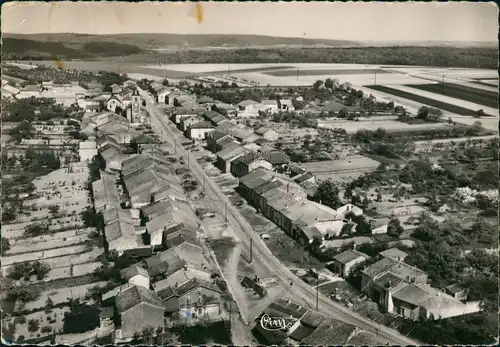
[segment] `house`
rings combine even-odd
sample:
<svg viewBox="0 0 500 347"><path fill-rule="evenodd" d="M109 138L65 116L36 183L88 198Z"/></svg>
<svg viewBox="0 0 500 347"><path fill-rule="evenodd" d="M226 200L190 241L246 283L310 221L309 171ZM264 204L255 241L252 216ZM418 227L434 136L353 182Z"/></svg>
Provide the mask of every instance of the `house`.
<svg viewBox="0 0 500 347"><path fill-rule="evenodd" d="M315 184L317 183L316 178L311 172L306 171L306 172L299 174L293 177L292 178L294 182L298 184L302 184L306 182L310 183Z"/></svg>
<svg viewBox="0 0 500 347"><path fill-rule="evenodd" d="M215 126L220 125L220 124L225 122L228 121L226 117L225 117L219 113L214 111L206 111L202 113L202 117L207 121L208 121L214 125Z"/></svg>
<svg viewBox="0 0 500 347"><path fill-rule="evenodd" d="M170 117L172 121L176 124L180 124L181 120L185 118L194 116L198 116L199 112L200 111L183 108L179 108L172 112L173 113L172 117Z"/></svg>
<svg viewBox="0 0 500 347"><path fill-rule="evenodd" d="M136 234L135 228L132 222L121 220L116 220L104 226L104 231L107 247L109 251L114 250L120 255L130 251L131 252L141 248L145 248L140 236Z"/></svg>
<svg viewBox="0 0 500 347"><path fill-rule="evenodd" d="M284 111L292 112L295 111L292 100L290 99L283 99L279 100L280 109Z"/></svg>
<svg viewBox="0 0 500 347"><path fill-rule="evenodd" d="M360 208L350 203L338 208L337 211L339 214L340 215L344 216L349 213L353 213L354 215L359 216L363 214L363 210Z"/></svg>
<svg viewBox="0 0 500 347"><path fill-rule="evenodd" d="M280 106L279 101L275 100L266 100L268 99L260 101L262 106L263 104L264 108L263 107L262 111L270 113L276 113L280 110Z"/></svg>
<svg viewBox="0 0 500 347"><path fill-rule="evenodd" d="M273 170L278 170L276 171L280 172L284 171L286 165L288 165L290 161L289 157L283 152L278 150L271 150L269 151L265 151L263 154L263 158L272 164L273 168Z"/></svg>
<svg viewBox="0 0 500 347"><path fill-rule="evenodd" d="M84 162L88 162L92 161L92 158L98 154L97 146L95 141L82 141L80 142L79 143L79 153L80 161Z"/></svg>
<svg viewBox="0 0 500 347"><path fill-rule="evenodd" d="M116 181L114 175L109 174L103 171L100 171L101 178L99 180L92 182L92 191L94 202L94 207L97 213L101 213L107 210L120 207L119 197L116 185Z"/></svg>
<svg viewBox="0 0 500 347"><path fill-rule="evenodd" d="M217 159L216 166L224 173L230 172L231 166L231 162L243 155L248 151L238 143L234 143L227 146L227 147L216 153Z"/></svg>
<svg viewBox="0 0 500 347"><path fill-rule="evenodd" d="M169 95L170 95L172 91L170 88L165 87L157 91L157 93L158 103L167 104L169 104Z"/></svg>
<svg viewBox="0 0 500 347"><path fill-rule="evenodd" d="M196 278L192 278L184 283L165 288L160 294L167 311L171 313L177 312L183 317L189 317L195 319L203 316L207 316L211 318L219 318L221 313L221 290L213 283Z"/></svg>
<svg viewBox="0 0 500 347"><path fill-rule="evenodd" d="M259 104L259 102L252 100L244 100L236 105L237 109L237 115L245 117L245 116L256 115L258 114L258 110L254 107Z"/></svg>
<svg viewBox="0 0 500 347"><path fill-rule="evenodd" d="M211 98L207 96L201 96L197 98L197 103L200 104L209 104L214 103L214 100Z"/></svg>
<svg viewBox="0 0 500 347"><path fill-rule="evenodd" d="M177 200L171 201L165 200L163 201L154 203L141 209L144 217L147 220L146 225L147 232L150 236L152 246L174 246L174 243L183 243L179 238L184 239L184 237L190 242L196 245L196 232L191 232L199 227L196 220L196 216L189 203Z"/></svg>
<svg viewBox="0 0 500 347"><path fill-rule="evenodd" d="M349 249L337 255L333 259L333 267L335 272L340 274L344 278L349 276L350 272L358 265L364 263L371 258L367 255L354 249Z"/></svg>
<svg viewBox="0 0 500 347"><path fill-rule="evenodd" d="M226 117L231 118L232 118L236 117L237 113L237 108L234 106L229 104L221 103L214 103L216 104L212 105L211 110L215 111L221 114Z"/></svg>
<svg viewBox="0 0 500 347"><path fill-rule="evenodd" d="M271 141L277 141L279 138L280 137L278 133L275 131L269 128L265 127L258 128L260 129L255 130L255 133L265 139Z"/></svg>
<svg viewBox="0 0 500 347"><path fill-rule="evenodd" d="M255 134L252 128L247 126L243 124L237 124L227 129L227 133L233 137L238 141L241 143L250 143L260 138L257 134Z"/></svg>
<svg viewBox="0 0 500 347"><path fill-rule="evenodd" d="M150 279L147 270L136 264L134 264L120 271L121 278L125 280L132 285L141 286L148 289L150 288Z"/></svg>
<svg viewBox="0 0 500 347"><path fill-rule="evenodd" d="M241 177L246 175L252 172L256 169L260 167L268 170L272 170L272 165L257 154L253 152L243 155L231 162L231 172L233 176L237 177Z"/></svg>
<svg viewBox="0 0 500 347"><path fill-rule="evenodd" d="M468 294L468 290L466 287L459 283L455 283L451 285L446 287L445 290L446 293L461 301L465 301L467 298Z"/></svg>
<svg viewBox="0 0 500 347"><path fill-rule="evenodd" d="M181 131L186 132L188 128L192 125L205 120L201 116L193 115L191 116L188 116L181 119L178 127Z"/></svg>
<svg viewBox="0 0 500 347"><path fill-rule="evenodd" d="M381 252L378 254L382 257L393 259L397 261L403 262L408 256L407 252L402 251L399 249L394 247Z"/></svg>
<svg viewBox="0 0 500 347"><path fill-rule="evenodd" d="M122 98L118 95L112 95L106 102L106 108L108 111L116 113L116 109L119 108L123 110L123 102Z"/></svg>
<svg viewBox="0 0 500 347"><path fill-rule="evenodd" d="M205 121L201 121L189 126L187 130L187 137L193 140L203 140L205 139L207 134L214 131L214 127L211 122Z"/></svg>
<svg viewBox="0 0 500 347"><path fill-rule="evenodd" d="M164 327L164 322L165 306L161 300L155 292L140 286L131 286L118 294L115 298L115 311L119 322L118 324L119 328L115 332L115 341L120 341L129 339L133 337L135 333L140 333L145 327L151 327L155 330L160 327Z"/></svg>

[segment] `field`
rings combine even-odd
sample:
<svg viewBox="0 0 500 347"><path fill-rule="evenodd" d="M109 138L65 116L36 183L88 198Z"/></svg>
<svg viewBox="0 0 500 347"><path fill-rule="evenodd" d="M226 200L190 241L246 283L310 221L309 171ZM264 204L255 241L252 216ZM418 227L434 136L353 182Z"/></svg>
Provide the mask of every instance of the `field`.
<svg viewBox="0 0 500 347"><path fill-rule="evenodd" d="M354 179L367 172L370 172L376 169L380 163L367 157L361 156L357 156L353 157L350 157L333 160L315 162L301 163L301 166L308 170L316 176L318 180L324 180L331 179L338 182L349 181Z"/></svg>
<svg viewBox="0 0 500 347"><path fill-rule="evenodd" d="M371 120L354 122L331 120L319 120L318 127L331 129L340 128L345 129L347 133L353 134L362 129L374 131L379 128L383 128L388 132L400 132L402 131L407 132L424 130L439 129L446 127L444 123L410 124L400 122L396 120L378 120L378 116L376 120Z"/></svg>
<svg viewBox="0 0 500 347"><path fill-rule="evenodd" d="M371 74L386 74L391 72L380 69L343 69L331 70L327 69L325 70L321 69L321 70L316 69L312 70L301 70L299 69L289 70L271 71L265 72L265 74L278 77L281 76L296 76L298 70L299 75L306 76L334 75L348 75Z"/></svg>
<svg viewBox="0 0 500 347"><path fill-rule="evenodd" d="M498 93L490 92L485 90L481 90L455 84L446 83L444 86L440 84L432 84L410 85L408 86L410 87L430 92L455 98L467 101L486 106L494 108L498 108Z"/></svg>
<svg viewBox="0 0 500 347"><path fill-rule="evenodd" d="M372 86L367 86L368 88L390 94L410 100L414 101L433 107L446 111L459 115L468 116L474 115L477 110L471 110L458 106L450 104L426 97L420 96L404 91L382 85L370 85Z"/></svg>

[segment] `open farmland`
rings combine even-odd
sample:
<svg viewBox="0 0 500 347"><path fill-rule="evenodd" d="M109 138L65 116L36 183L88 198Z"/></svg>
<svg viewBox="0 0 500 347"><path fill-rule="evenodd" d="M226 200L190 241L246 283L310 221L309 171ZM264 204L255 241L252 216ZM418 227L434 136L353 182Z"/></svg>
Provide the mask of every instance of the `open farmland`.
<svg viewBox="0 0 500 347"><path fill-rule="evenodd" d="M353 134L360 130L367 130L374 131L381 127L387 132L412 132L426 130L442 129L448 126L444 123L436 123L414 124L409 124L397 121L398 120L372 120L353 122L355 121L329 120L319 120L317 127L331 129L340 128L345 129L348 134Z"/></svg>
<svg viewBox="0 0 500 347"><path fill-rule="evenodd" d="M445 85L437 84L407 85L410 87L446 96L463 100L482 105L494 108L498 108L498 93L477 89L455 84L446 83Z"/></svg>
<svg viewBox="0 0 500 347"><path fill-rule="evenodd" d="M459 115L470 116L474 115L477 110L471 110L458 106L450 104L426 97L421 96L417 95L404 91L382 85L369 85L368 88L383 92L414 101L436 108L453 113Z"/></svg>
<svg viewBox="0 0 500 347"><path fill-rule="evenodd" d="M310 70L306 69L292 69L288 70L268 71L264 73L272 76L296 76L298 70L298 74L302 76L309 76L332 75L348 75L371 74L380 74L391 73L390 71L386 71L381 69L366 69L361 68L357 69L314 69ZM240 72L245 72L244 70Z"/></svg>
<svg viewBox="0 0 500 347"><path fill-rule="evenodd" d="M394 89L401 91L410 93L414 95L431 99L441 102L460 107L473 111L474 114L476 110L482 109L487 115L494 116L498 116L498 109L484 106L479 104L466 101L442 95L435 93L422 90L400 85L401 86L390 86Z"/></svg>
<svg viewBox="0 0 500 347"><path fill-rule="evenodd" d="M379 162L364 156L356 156L352 157L348 157L340 159L324 161L301 163L302 166L316 176L318 180L324 180L331 179L337 182L348 182L355 179L365 173L374 171L380 164Z"/></svg>

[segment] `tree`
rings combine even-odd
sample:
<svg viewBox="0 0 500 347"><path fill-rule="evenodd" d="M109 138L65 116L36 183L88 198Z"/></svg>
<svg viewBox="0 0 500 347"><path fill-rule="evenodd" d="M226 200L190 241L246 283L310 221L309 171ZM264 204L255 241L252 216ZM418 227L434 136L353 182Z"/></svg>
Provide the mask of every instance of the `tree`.
<svg viewBox="0 0 500 347"><path fill-rule="evenodd" d="M319 80L318 80L314 82L313 87L314 90L317 90L323 86L323 81Z"/></svg>
<svg viewBox="0 0 500 347"><path fill-rule="evenodd" d="M429 115L429 108L425 106L423 106L418 110L416 118L424 120L427 120Z"/></svg>
<svg viewBox="0 0 500 347"><path fill-rule="evenodd" d="M60 206L58 205L49 205L48 208L49 212L53 214L57 214L59 212Z"/></svg>
<svg viewBox="0 0 500 347"><path fill-rule="evenodd" d="M10 251L10 244L8 239L3 237L1 237L1 251L2 257L9 249Z"/></svg>
<svg viewBox="0 0 500 347"><path fill-rule="evenodd" d="M64 315L63 331L66 333L80 333L88 331L94 329L100 325L100 309L96 306L91 306L80 302L78 298L75 301L71 303L70 312L66 312Z"/></svg>
<svg viewBox="0 0 500 347"><path fill-rule="evenodd" d="M470 133L473 135L477 135L483 132L484 130L483 124L479 121L475 121L471 126L470 129Z"/></svg>
<svg viewBox="0 0 500 347"><path fill-rule="evenodd" d="M340 118L347 118L349 114L349 112L347 108L344 107L339 111L338 116Z"/></svg>
<svg viewBox="0 0 500 347"><path fill-rule="evenodd" d="M151 326L146 326L148 327L144 327L141 332L141 337L144 343L144 344L149 345L153 344L153 338L155 334L155 331L153 327Z"/></svg>
<svg viewBox="0 0 500 347"><path fill-rule="evenodd" d="M49 297L48 297L45 303L45 307L48 309L50 309L54 307L54 304L51 298Z"/></svg>
<svg viewBox="0 0 500 347"><path fill-rule="evenodd" d="M341 206L342 204L339 197L339 192L338 188L332 180L328 180L321 182L313 198L313 200L320 203L335 209Z"/></svg>
<svg viewBox="0 0 500 347"><path fill-rule="evenodd" d="M334 85L334 83L332 79L331 78L327 78L324 83L325 88L329 89L333 89Z"/></svg>
<svg viewBox="0 0 500 347"><path fill-rule="evenodd" d="M32 319L28 321L28 331L30 332L34 332L38 331L40 325L39 321L35 319Z"/></svg>
<svg viewBox="0 0 500 347"><path fill-rule="evenodd" d="M399 238L399 237L404 231L404 229L401 224L399 220L400 219L394 218L389 221L387 230L387 234L395 238Z"/></svg>
<svg viewBox="0 0 500 347"><path fill-rule="evenodd" d="M483 109L479 109L478 112L477 110L474 116L476 118L481 118L485 116L486 115Z"/></svg>
<svg viewBox="0 0 500 347"><path fill-rule="evenodd" d="M34 301L40 296L40 292L32 287L16 285L7 288L7 301L14 302L19 301L24 303Z"/></svg>

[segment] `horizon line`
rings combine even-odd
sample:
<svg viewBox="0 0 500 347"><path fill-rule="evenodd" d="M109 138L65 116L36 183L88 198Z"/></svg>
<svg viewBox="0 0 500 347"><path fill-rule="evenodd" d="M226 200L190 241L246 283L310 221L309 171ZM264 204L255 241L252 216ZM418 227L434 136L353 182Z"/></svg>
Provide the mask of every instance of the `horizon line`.
<svg viewBox="0 0 500 347"><path fill-rule="evenodd" d="M43 32L27 33L7 32L3 32L2 34L24 35L24 36L33 35L53 35L70 34L77 35L98 36L121 35L167 35L190 36L203 36L216 35L225 36L236 35L247 36L270 37L280 38L297 39L315 40L338 41L365 42L452 42L459 43L457 42L494 43L498 43L498 41L488 41L477 40L473 41L461 40L389 40L360 40L352 39L318 38L294 36L280 36L256 34L247 34L233 33L235 34L219 33L192 34L172 33L148 32L117 33L106 33L102 34L92 33L70 32L59 32L53 33Z"/></svg>

